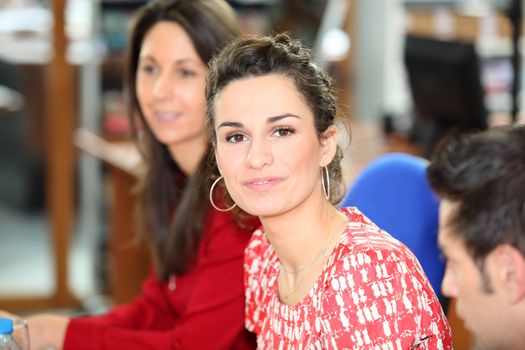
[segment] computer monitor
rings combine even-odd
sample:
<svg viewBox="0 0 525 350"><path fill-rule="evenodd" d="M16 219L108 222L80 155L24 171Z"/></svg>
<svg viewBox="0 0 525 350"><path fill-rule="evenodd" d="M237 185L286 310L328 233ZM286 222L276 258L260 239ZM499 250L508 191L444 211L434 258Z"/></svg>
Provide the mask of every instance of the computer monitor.
<svg viewBox="0 0 525 350"><path fill-rule="evenodd" d="M474 44L455 40L444 40L408 35L406 39L404 56L414 108L415 117L413 121L412 137L423 144L423 156L430 157L437 143L447 134L451 132L467 132L487 129L487 111L484 101L484 92L481 82L480 65Z"/></svg>

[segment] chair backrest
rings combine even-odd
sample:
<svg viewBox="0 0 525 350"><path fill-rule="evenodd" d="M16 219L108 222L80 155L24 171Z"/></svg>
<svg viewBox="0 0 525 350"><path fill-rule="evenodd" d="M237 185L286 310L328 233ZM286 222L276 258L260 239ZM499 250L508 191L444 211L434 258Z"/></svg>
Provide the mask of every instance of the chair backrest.
<svg viewBox="0 0 525 350"><path fill-rule="evenodd" d="M405 244L408 248L412 250L420 262L436 293L441 300L440 286L443 276L445 264L441 258L437 243L439 201L430 188L426 175L427 160L419 157L402 153L389 153L379 157L366 166L363 171L359 174L347 192L340 206L355 206L380 227Z"/></svg>

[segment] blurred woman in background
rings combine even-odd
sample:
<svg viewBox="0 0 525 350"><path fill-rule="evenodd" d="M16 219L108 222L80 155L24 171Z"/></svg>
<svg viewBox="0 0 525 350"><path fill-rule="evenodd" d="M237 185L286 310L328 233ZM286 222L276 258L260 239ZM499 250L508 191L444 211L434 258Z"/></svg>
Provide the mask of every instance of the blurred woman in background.
<svg viewBox="0 0 525 350"><path fill-rule="evenodd" d="M208 70L207 62L226 42L241 33L232 8L224 0L158 0L149 3L139 10L134 20L130 35L127 62L127 90L133 135L143 155L144 171L138 186L138 230L151 243L155 264L155 272L144 282L142 294L129 304L116 307L106 315L71 319L56 315L38 315L28 318L30 336L33 350L48 347L59 349L249 349L255 347L254 338L244 327L243 274L242 270L243 252L253 228L240 228L229 214L210 209L208 198L208 187L201 186L205 181L207 155L210 149L205 127L205 80Z"/></svg>

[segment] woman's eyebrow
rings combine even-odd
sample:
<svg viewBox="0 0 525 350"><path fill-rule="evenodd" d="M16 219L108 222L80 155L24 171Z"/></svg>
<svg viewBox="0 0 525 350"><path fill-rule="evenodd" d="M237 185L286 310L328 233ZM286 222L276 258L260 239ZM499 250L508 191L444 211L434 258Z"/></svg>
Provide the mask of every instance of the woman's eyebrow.
<svg viewBox="0 0 525 350"><path fill-rule="evenodd" d="M271 124L279 121L283 119L291 117L294 118L300 119L300 117L294 114L288 113L280 115L274 116L267 118L267 123ZM224 127L241 128L243 127L243 124L239 122L230 121L226 121L219 124L218 128Z"/></svg>
<svg viewBox="0 0 525 350"><path fill-rule="evenodd" d="M224 127L241 128L243 127L243 124L239 122L236 122L226 121L219 124L218 128Z"/></svg>
<svg viewBox="0 0 525 350"><path fill-rule="evenodd" d="M268 123L274 123L283 119L290 117L300 119L300 117L294 114L290 113L286 113L286 114L279 115L271 117L270 116L267 120Z"/></svg>

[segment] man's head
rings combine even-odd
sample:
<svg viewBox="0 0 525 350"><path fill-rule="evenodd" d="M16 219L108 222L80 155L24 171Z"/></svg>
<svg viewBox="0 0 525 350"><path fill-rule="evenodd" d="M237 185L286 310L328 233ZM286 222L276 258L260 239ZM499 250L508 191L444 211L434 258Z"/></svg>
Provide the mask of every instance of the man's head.
<svg viewBox="0 0 525 350"><path fill-rule="evenodd" d="M443 294L457 299L458 313L465 321L467 328L474 333L483 349L512 349L522 345L523 333L519 328L524 326L525 313L525 125L493 128L479 134L467 135L451 140L438 150L427 172L431 186L441 196L439 244L448 262L442 286Z"/></svg>

